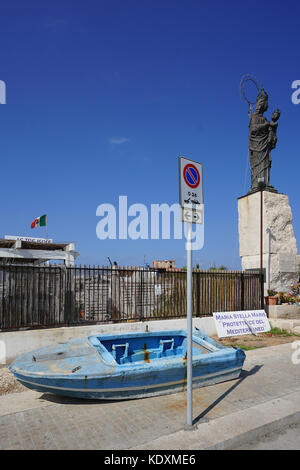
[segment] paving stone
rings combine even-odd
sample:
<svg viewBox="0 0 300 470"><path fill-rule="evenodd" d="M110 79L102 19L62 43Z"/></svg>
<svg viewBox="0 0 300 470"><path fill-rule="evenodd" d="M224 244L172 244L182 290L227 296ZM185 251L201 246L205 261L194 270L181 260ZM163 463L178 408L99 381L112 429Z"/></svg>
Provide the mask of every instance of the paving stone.
<svg viewBox="0 0 300 470"><path fill-rule="evenodd" d="M37 399L36 392L27 391L16 394L0 397L0 449L104 449L108 450L127 449L155 440L162 436L168 436L184 428L186 421L186 392L145 399L114 402L90 402L51 396L44 393L42 401ZM300 366L294 365L291 360L291 345L282 345L263 349L248 352L241 379L222 383L193 391L193 417L200 422L207 420L211 422L216 419L283 396L289 393L300 391ZM22 411L22 396L24 396L24 408Z"/></svg>

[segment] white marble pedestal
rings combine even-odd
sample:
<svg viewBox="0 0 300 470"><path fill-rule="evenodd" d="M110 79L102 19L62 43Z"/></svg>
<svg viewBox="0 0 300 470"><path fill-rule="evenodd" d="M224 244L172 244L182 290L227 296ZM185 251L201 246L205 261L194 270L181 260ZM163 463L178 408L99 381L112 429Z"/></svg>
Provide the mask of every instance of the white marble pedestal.
<svg viewBox="0 0 300 470"><path fill-rule="evenodd" d="M292 213L287 195L267 191L263 191L263 227L262 231L263 235L262 251L263 255L263 267L266 273L265 282L265 296L268 289L273 289L279 292L289 290L293 282L299 279L299 271L300 257L297 256L298 251L292 223ZM239 250L243 270L254 269L260 269L260 201L261 193L259 191L245 196L238 199L239 229Z"/></svg>

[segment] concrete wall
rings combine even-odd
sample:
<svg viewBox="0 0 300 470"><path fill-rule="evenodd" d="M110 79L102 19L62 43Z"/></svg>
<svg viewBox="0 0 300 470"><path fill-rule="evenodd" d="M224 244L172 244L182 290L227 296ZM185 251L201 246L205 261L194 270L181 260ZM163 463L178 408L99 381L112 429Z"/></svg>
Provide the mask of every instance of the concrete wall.
<svg viewBox="0 0 300 470"><path fill-rule="evenodd" d="M97 334L103 334L118 333L134 331L145 331L146 325L148 325L150 331L168 330L177 329L186 329L186 319L178 319L176 320L164 320L144 322L97 325L70 327L21 331L5 332L0 332L0 364L4 365L8 365L19 355L30 351L56 343L68 341L75 338L84 337ZM210 336L217 334L213 317L205 318L193 318L193 326L201 329Z"/></svg>
<svg viewBox="0 0 300 470"><path fill-rule="evenodd" d="M271 317L270 322L271 327L275 327L286 330L291 333L295 333L300 334L300 320L286 319L276 318L278 319L272 318Z"/></svg>
<svg viewBox="0 0 300 470"><path fill-rule="evenodd" d="M300 305L294 305L296 304L292 305L266 305L265 307L266 311L268 314L270 319L278 319L276 318L285 319L296 319L300 320Z"/></svg>

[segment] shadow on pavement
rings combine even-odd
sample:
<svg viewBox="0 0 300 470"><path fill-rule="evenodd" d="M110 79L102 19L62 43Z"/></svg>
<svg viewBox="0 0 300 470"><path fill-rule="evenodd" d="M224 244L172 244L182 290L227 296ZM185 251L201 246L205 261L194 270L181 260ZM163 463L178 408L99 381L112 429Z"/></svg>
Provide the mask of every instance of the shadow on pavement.
<svg viewBox="0 0 300 470"><path fill-rule="evenodd" d="M39 398L39 399L48 401L56 404L75 405L77 405L75 404L81 405L102 404L115 403L119 401L125 401L123 400L108 400L88 399L84 399L53 394L49 393L43 393Z"/></svg>
<svg viewBox="0 0 300 470"><path fill-rule="evenodd" d="M204 421L202 422L209 421L204 417L216 406L225 398L235 389L247 378L252 375L256 374L263 366L261 365L257 365L252 368L252 369L248 371L242 370L241 373L240 377L237 382L224 393L207 408L199 415L193 420L193 425L197 424L200 420Z"/></svg>

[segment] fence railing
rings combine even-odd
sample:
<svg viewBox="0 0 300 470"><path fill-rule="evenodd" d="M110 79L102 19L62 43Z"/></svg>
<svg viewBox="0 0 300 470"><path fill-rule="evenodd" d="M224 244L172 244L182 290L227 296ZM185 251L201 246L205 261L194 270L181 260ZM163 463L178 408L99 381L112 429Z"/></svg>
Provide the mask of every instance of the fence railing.
<svg viewBox="0 0 300 470"><path fill-rule="evenodd" d="M179 318L186 316L186 271L165 271L157 269L143 269L135 267L66 267L62 265L40 266L25 266L1 265L0 270L0 330L84 324L91 323L104 323ZM224 271L206 271L194 270L193 275L193 316L210 315L214 312L256 309L262 308L262 275L258 272Z"/></svg>

